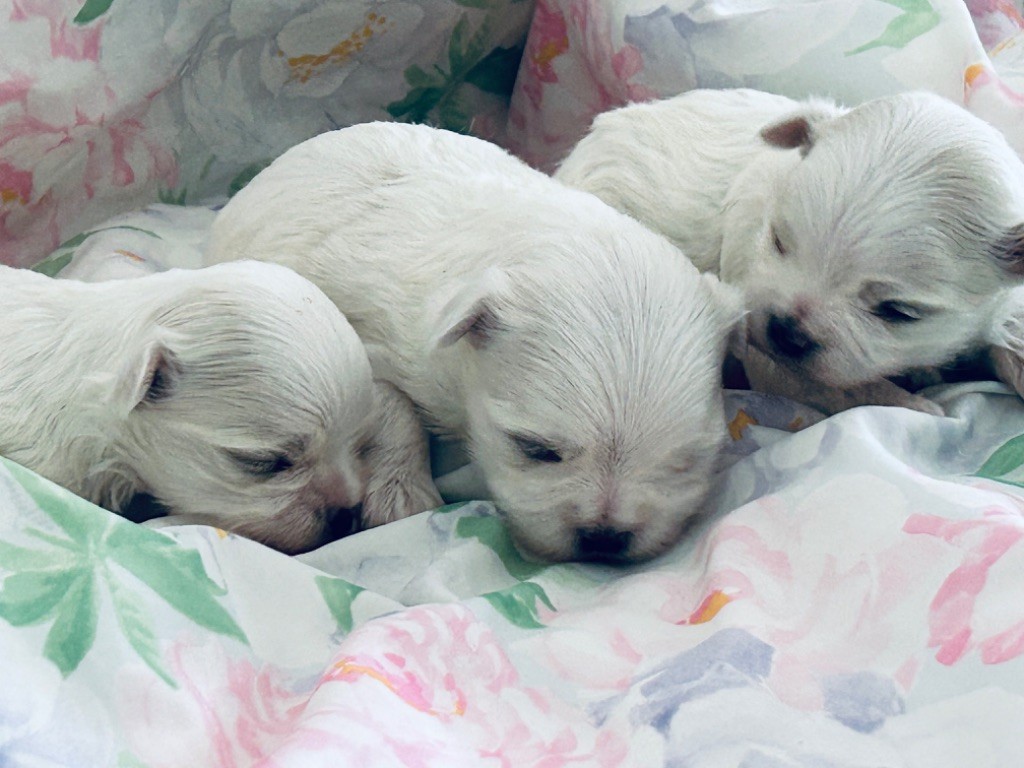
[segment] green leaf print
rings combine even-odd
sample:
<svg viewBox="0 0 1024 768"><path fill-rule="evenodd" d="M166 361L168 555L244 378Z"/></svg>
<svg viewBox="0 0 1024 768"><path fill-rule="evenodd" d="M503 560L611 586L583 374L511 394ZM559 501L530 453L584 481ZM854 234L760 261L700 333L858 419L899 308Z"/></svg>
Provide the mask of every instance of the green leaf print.
<svg viewBox="0 0 1024 768"><path fill-rule="evenodd" d="M515 547L504 523L496 517L487 516L483 517L463 517L456 522L455 534L461 538L475 538L495 552L510 575L520 581L531 578L547 568L547 566L530 563L523 559Z"/></svg>
<svg viewBox="0 0 1024 768"><path fill-rule="evenodd" d="M543 571L547 570L549 566L530 563L523 559L515 547L504 523L497 517L463 517L456 522L455 533L459 538L474 538L495 552L510 575L522 583L506 589L482 595L494 608L513 624L526 629L539 628L543 626L538 620L537 601L541 601L552 610L556 610L542 586L527 580Z"/></svg>
<svg viewBox="0 0 1024 768"><path fill-rule="evenodd" d="M543 628L543 624L538 620L537 600L541 601L551 609L556 610L542 587L532 582L525 581L510 588L486 594L482 596L501 614L509 621L517 626L527 629Z"/></svg>
<svg viewBox="0 0 1024 768"><path fill-rule="evenodd" d="M487 92L499 95L504 95L511 92L516 78L523 53L523 47L503 48L499 47L493 50L476 64L466 75L466 81Z"/></svg>
<svg viewBox="0 0 1024 768"><path fill-rule="evenodd" d="M14 626L25 626L40 623L56 610L58 604L80 577L89 572L84 566L62 570L28 571L13 574L5 580L0 598L0 616Z"/></svg>
<svg viewBox="0 0 1024 768"><path fill-rule="evenodd" d="M83 25L91 22L108 11L114 0L87 0L73 20L75 24Z"/></svg>
<svg viewBox="0 0 1024 768"><path fill-rule="evenodd" d="M265 160L260 162L250 164L244 168L230 181L228 193L229 197L232 197L244 188L257 175L270 164L271 160Z"/></svg>
<svg viewBox="0 0 1024 768"><path fill-rule="evenodd" d="M73 253L68 252L62 253L55 253L33 266L32 270L43 274L49 277L54 277L68 265L73 257Z"/></svg>
<svg viewBox="0 0 1024 768"><path fill-rule="evenodd" d="M93 235L103 232L118 229L140 232L155 238L161 239L159 235L149 230L129 225L117 225L119 226L106 227L81 233L60 244L55 251L33 266L32 270L46 275L53 278L62 271L70 262L74 255L74 250Z"/></svg>
<svg viewBox="0 0 1024 768"><path fill-rule="evenodd" d="M1019 487L1024 487L1024 482L1006 479L1005 476L1016 470L1020 469L1024 463L1024 435L1020 435L1009 440L995 451L975 474L976 476L994 480Z"/></svg>
<svg viewBox="0 0 1024 768"><path fill-rule="evenodd" d="M99 613L99 588L106 586L121 633L140 658L170 686L175 683L162 664L152 622L128 573L146 585L172 607L198 625L248 644L245 634L218 599L227 591L208 577L198 551L183 548L166 535L131 523L95 506L9 460L0 458L0 462L42 511L61 529L59 534L28 528L23 532L41 542L39 550L0 542L0 571L8 574L0 587L0 617L16 628L51 621L42 652L67 676L78 666L94 643Z"/></svg>
<svg viewBox="0 0 1024 768"><path fill-rule="evenodd" d="M363 588L341 579L318 575L315 580L320 592L332 615L342 630L347 633L352 630L353 622L351 607L358 594L362 592Z"/></svg>
<svg viewBox="0 0 1024 768"><path fill-rule="evenodd" d="M143 661L171 687L176 688L177 684L164 667L159 652L156 636L142 602L136 599L136 595L114 578L109 578L107 582L111 596L113 608L120 628L132 647Z"/></svg>
<svg viewBox="0 0 1024 768"><path fill-rule="evenodd" d="M518 48L497 48L484 55L494 35L491 12L498 13L505 7L494 9L488 0L460 3L470 8L488 8L488 12L473 30L470 13L464 13L453 28L448 43L448 72L438 65L430 72L414 64L403 72L410 89L403 98L388 105L386 109L393 118L419 123L428 122L433 114L435 123L440 127L460 132L469 132L471 119L463 105L464 88L469 84L489 93L506 96L510 94L522 50Z"/></svg>
<svg viewBox="0 0 1024 768"><path fill-rule="evenodd" d="M64 676L70 674L80 663L95 640L98 611L94 572L90 570L82 569L56 607L56 616L44 642L43 655L55 663Z"/></svg>
<svg viewBox="0 0 1024 768"><path fill-rule="evenodd" d="M0 541L0 566L12 572L32 570L47 570L60 567L67 561L67 556L63 553L52 551L40 551L17 546Z"/></svg>
<svg viewBox="0 0 1024 768"><path fill-rule="evenodd" d="M879 47L903 48L914 39L928 32L940 23L941 15L933 9L930 0L878 0L901 9L904 13L894 18L878 38L847 52L848 57Z"/></svg>
<svg viewBox="0 0 1024 768"><path fill-rule="evenodd" d="M247 639L244 633L231 616L214 597L224 594L224 590L206 576L198 551L182 549L173 542L157 534L162 541L135 535L140 532L153 533L147 529L119 527L109 539L108 556L142 581L173 607L199 625L224 635L235 638L244 643Z"/></svg>

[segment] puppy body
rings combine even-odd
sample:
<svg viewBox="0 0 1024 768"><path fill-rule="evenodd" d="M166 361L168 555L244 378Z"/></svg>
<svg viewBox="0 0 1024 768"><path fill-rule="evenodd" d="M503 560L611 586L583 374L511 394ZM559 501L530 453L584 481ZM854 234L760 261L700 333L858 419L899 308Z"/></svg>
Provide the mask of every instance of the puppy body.
<svg viewBox="0 0 1024 768"><path fill-rule="evenodd" d="M739 314L738 298L716 281L679 267L682 256L665 240L590 196L563 187L486 142L426 127L376 123L320 135L283 154L225 207L215 222L208 255L213 262L246 257L286 263L315 281L342 309L369 347L375 371L412 399L435 430L468 440L496 502L508 513L513 535L528 553L545 558L635 559L658 553L677 539L686 519L699 510L709 488L711 469L725 436L718 374L727 330Z"/></svg>
<svg viewBox="0 0 1024 768"><path fill-rule="evenodd" d="M198 271L178 270L98 283L56 280L25 270L0 267L0 310L4 318L0 341L0 453L102 506L121 512L135 494L149 494L181 520L227 527L287 551L306 549L331 537L332 524L343 525L365 493L366 471L361 453L367 444L373 400L369 362L356 334L328 299L312 284L280 266L247 262Z"/></svg>
<svg viewBox="0 0 1024 768"><path fill-rule="evenodd" d="M823 100L800 102L751 90L690 92L661 102L633 105L602 115L555 175L563 182L592 192L667 235L705 269L742 288L747 296L749 350L742 352L753 385L804 399L830 412L861 403L899 404L933 411L937 408L886 381L885 377L943 364L987 341L997 296L1019 281L1024 230L1024 167L999 133L964 110L937 96L915 93L882 98L848 110Z"/></svg>

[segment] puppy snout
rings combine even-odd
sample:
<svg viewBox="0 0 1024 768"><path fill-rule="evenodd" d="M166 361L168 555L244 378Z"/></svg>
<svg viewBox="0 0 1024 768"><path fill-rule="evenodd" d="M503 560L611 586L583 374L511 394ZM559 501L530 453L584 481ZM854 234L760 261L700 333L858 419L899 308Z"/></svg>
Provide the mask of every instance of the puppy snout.
<svg viewBox="0 0 1024 768"><path fill-rule="evenodd" d="M361 503L365 492L365 480L359 472L346 469L337 469L322 478L320 486L325 502L333 508L353 508Z"/></svg>
<svg viewBox="0 0 1024 768"><path fill-rule="evenodd" d="M804 359L819 349L820 345L811 338L803 328L799 320L791 315L782 315L770 314L767 325L767 336L774 351L781 355L796 360Z"/></svg>
<svg viewBox="0 0 1024 768"><path fill-rule="evenodd" d="M356 532L360 526L362 509L360 505L349 507L333 507L323 510L324 526L324 538L330 542Z"/></svg>
<svg viewBox="0 0 1024 768"><path fill-rule="evenodd" d="M634 536L631 532L605 527L597 528L580 528L575 531L574 549L577 559L588 561L618 561L624 558L629 549Z"/></svg>

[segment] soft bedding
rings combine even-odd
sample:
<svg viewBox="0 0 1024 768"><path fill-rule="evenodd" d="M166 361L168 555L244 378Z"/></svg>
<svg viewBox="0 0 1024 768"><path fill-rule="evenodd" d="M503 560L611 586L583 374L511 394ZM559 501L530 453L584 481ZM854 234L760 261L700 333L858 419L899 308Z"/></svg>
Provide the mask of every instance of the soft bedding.
<svg viewBox="0 0 1024 768"><path fill-rule="evenodd" d="M669 555L640 566L536 565L517 556L499 514L486 502L459 503L350 537L294 559L225 532L197 526L153 530L121 520L8 463L0 472L4 505L0 534L1 751L7 765L230 766L800 766L940 768L1019 765L1024 744L1024 403L999 384L964 384L933 391L951 415L943 419L901 409L862 408L828 419L799 405L752 393L730 392L728 468L710 511ZM159 205L111 220L39 266L62 277L92 279L100 268L195 266L213 213L211 209Z"/></svg>
<svg viewBox="0 0 1024 768"><path fill-rule="evenodd" d="M1024 760L1024 402L997 383L974 383L933 389L948 418L876 406L825 418L795 403L747 392L729 392L727 469L707 514L669 555L632 567L528 564L515 553L499 514L484 501L458 502L291 558L206 526L151 529L122 520L0 459L0 766L115 766L119 768L381 766L637 767L1009 768ZM94 279L133 268L196 267L213 210L203 207L146 204L220 199L272 154L326 126L321 99L336 102L351 121L390 114L385 104L435 99L430 50L449 76L472 31L493 24L477 61L514 47L534 14L513 102L508 140L535 163L550 166L599 110L625 100L708 85L755 85L797 95L820 88L852 100L911 85L958 96L1020 140L1015 68L1022 19L1016 3L972 1L973 18L953 0L778 2L564 0L361 3L126 3L7 2L0 94L0 260L36 267L61 277ZM343 15L386 11L432 41L364 61L356 54L330 62L331 77L289 81L273 92L273 42L300 28L324 52ZM224 106L226 130L197 139L182 107L191 76L204 85L209 127ZM214 134L228 142L223 153L196 154ZM275 125L266 141L230 128ZM291 97L287 125L264 118ZM50 71L28 67L43 40ZM465 468L441 480L457 496ZM490 92L471 83L455 89L486 100ZM485 111L501 128L500 98ZM426 22L443 5L447 26Z"/></svg>

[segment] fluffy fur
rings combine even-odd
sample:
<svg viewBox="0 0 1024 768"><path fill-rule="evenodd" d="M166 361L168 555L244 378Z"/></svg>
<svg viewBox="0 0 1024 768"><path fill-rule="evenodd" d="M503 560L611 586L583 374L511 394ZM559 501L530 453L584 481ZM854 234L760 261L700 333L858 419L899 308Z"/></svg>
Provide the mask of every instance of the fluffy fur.
<svg viewBox="0 0 1024 768"><path fill-rule="evenodd" d="M562 182L589 191L668 236L699 266L744 289L749 309L747 367L752 383L815 403L829 412L866 402L906 405L935 412L938 407L893 385L884 378L946 363L988 342L1000 294L1018 282L1024 267L1024 165L996 130L945 99L920 92L880 98L849 110L823 100L800 102L751 90L698 90L656 103L633 105L601 115L555 174Z"/></svg>
<svg viewBox="0 0 1024 768"><path fill-rule="evenodd" d="M702 508L725 434L719 374L727 333L740 314L739 297L712 277L701 278L669 242L586 194L568 189L484 141L421 126L374 123L327 133L293 148L262 172L222 210L215 222L209 248L210 261L252 258L283 262L316 282L339 306L368 345L375 372L411 398L435 430L467 439L497 504L507 512L514 537L527 554L546 559L634 560L657 554L676 541L686 520Z"/></svg>
<svg viewBox="0 0 1024 768"><path fill-rule="evenodd" d="M374 451L374 399L369 362L355 332L320 290L291 271L272 265L245 262L198 271L172 271L98 283L56 280L25 270L0 268L0 453L105 507L121 512L136 494L148 494L182 521L209 523L233 530L286 551L309 549L348 527L368 487L367 453Z"/></svg>

